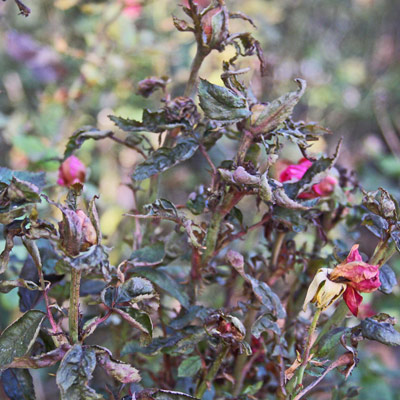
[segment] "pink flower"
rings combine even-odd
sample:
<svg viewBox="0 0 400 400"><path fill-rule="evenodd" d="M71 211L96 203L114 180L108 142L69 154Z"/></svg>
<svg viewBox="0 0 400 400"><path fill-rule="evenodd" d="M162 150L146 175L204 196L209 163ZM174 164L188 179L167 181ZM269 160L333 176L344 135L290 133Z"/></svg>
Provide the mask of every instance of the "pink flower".
<svg viewBox="0 0 400 400"><path fill-rule="evenodd" d="M142 7L138 1L136 0L124 0L124 2L125 6L123 10L123 14L132 19L135 19L140 16L142 11Z"/></svg>
<svg viewBox="0 0 400 400"><path fill-rule="evenodd" d="M77 183L84 183L86 175L86 168L84 164L75 156L70 156L63 162L59 168L57 184L69 187Z"/></svg>
<svg viewBox="0 0 400 400"><path fill-rule="evenodd" d="M330 195L334 190L337 180L332 176L327 176L320 182L312 186L310 191L301 193L297 198L304 199L311 199ZM304 175L308 169L312 166L312 162L304 158L296 164L292 164L288 166L280 173L279 180L282 182L291 181L295 182L301 180Z"/></svg>
<svg viewBox="0 0 400 400"><path fill-rule="evenodd" d="M338 283L345 283L347 287L343 295L344 300L352 313L356 316L358 315L358 309L363 299L359 292L368 293L377 290L381 285L379 277L379 265L371 265L362 261L362 258L358 251L359 244L355 244L352 248L345 261L334 268L334 269L330 274L329 279Z"/></svg>

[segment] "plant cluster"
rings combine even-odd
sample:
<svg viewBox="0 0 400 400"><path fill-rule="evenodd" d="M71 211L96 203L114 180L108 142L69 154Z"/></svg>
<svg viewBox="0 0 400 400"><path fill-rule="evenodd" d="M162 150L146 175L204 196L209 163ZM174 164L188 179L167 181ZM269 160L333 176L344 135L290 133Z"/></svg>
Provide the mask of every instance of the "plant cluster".
<svg viewBox="0 0 400 400"><path fill-rule="evenodd" d="M56 366L56 381L62 399L176 399L302 399L312 391L318 392L322 380L329 383L323 390L334 390L339 399L356 395L356 387L344 393L330 377L333 369L348 377L358 363L357 346L366 339L392 346L400 345L400 335L394 327L395 321L390 315L362 310L362 294L380 291L389 295L398 281L387 262L400 247L400 210L395 198L382 188L374 192L365 192L352 173L336 165L342 141L327 155L315 155L309 147L323 135L331 132L314 122L295 121L291 114L307 88L304 80L296 79L298 89L268 103L259 102L241 78L249 70L236 67L241 57L258 56L262 74L266 67L259 42L248 32L231 33L229 24L233 18L254 24L244 13L230 11L223 0L204 4L189 0L182 9L187 19L173 18L178 31L192 32L198 47L183 96L171 96L168 77L152 77L138 83L138 93L147 98L160 89L164 96L158 110L144 109L141 121L110 115L117 131L84 126L70 137L61 162L57 184L65 188L65 200L55 201L44 173L0 169L0 221L4 226L5 247L0 256L2 278L0 288L2 294L18 288L23 315L2 332L0 339L0 364L3 389L10 399L35 398L30 370ZM89 199L86 193L87 168L76 155L85 141L110 139L137 152L144 160L136 166L129 185L138 206L124 215L130 227L124 241L132 247L131 255L112 266L107 238L102 235L97 207L98 196ZM208 165L209 181L187 193L186 204L174 204L167 198L158 198L157 188L164 171L171 170L199 153ZM236 55L222 64L223 87L198 77L203 60L213 51L223 51L228 46L233 46ZM362 224L377 236L377 245L366 262L358 251L357 232ZM122 331L128 327L129 341L116 351L103 347L114 324ZM24 247L28 255L16 280L8 278L14 247ZM212 153L221 139L236 145L234 156L216 165ZM297 146L303 158L290 162L280 155L287 142ZM90 385L96 366L107 374L102 385ZM350 329L344 320L349 311L361 320ZM242 202L251 202L254 213L250 218L240 210ZM157 147L145 133L159 134Z"/></svg>

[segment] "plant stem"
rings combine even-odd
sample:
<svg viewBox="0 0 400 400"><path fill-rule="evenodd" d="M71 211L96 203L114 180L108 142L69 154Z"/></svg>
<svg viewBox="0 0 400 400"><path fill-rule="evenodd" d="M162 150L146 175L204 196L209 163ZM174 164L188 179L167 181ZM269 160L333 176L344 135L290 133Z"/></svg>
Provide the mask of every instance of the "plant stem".
<svg viewBox="0 0 400 400"><path fill-rule="evenodd" d="M201 399L203 396L208 387L208 384L211 384L215 377L220 367L223 360L226 356L227 355L229 350L229 346L227 344L223 344L223 346L217 357L214 361L211 367L208 371L205 377L201 382L197 388L195 395L196 398Z"/></svg>
<svg viewBox="0 0 400 400"><path fill-rule="evenodd" d="M249 131L245 130L240 143L234 162L237 166L241 165L243 163L248 150L252 143L254 138L253 134Z"/></svg>
<svg viewBox="0 0 400 400"><path fill-rule="evenodd" d="M79 342L79 299L80 289L81 271L71 267L71 279L70 294L69 317L69 330L73 345L74 344Z"/></svg>
<svg viewBox="0 0 400 400"><path fill-rule="evenodd" d="M196 54L191 66L190 74L184 93L184 97L191 97L197 82L199 71L202 64L207 55L209 54L210 50L198 44Z"/></svg>
<svg viewBox="0 0 400 400"><path fill-rule="evenodd" d="M233 396L237 397L240 394L246 374L245 374L243 370L247 360L248 356L244 353L237 356L234 368L234 372L233 374L235 383L233 389ZM251 329L253 325L257 315L258 309L252 308L247 312L244 324L246 331L245 339L244 339L247 343L251 343L251 335L252 337Z"/></svg>
<svg viewBox="0 0 400 400"><path fill-rule="evenodd" d="M304 372L308 364L310 352L313 342L313 337L317 324L318 321L321 314L322 310L321 308L318 308L314 315L312 322L309 328L307 342L305 350L303 354L301 366L299 368L297 376L298 376L297 381L297 385L302 385L303 375L304 377Z"/></svg>

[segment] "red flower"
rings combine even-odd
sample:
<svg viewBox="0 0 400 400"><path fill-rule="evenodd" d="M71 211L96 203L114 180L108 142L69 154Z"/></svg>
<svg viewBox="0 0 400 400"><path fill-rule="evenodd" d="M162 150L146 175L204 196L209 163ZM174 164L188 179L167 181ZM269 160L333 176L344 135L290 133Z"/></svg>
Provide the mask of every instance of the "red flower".
<svg viewBox="0 0 400 400"><path fill-rule="evenodd" d="M343 295L344 300L352 313L356 316L358 315L358 309L363 299L359 292L368 293L377 290L381 285L379 278L379 265L371 265L362 261L362 258L358 251L359 244L355 244L352 248L345 261L337 266L330 274L329 279L335 282L345 283L347 286L346 290Z"/></svg>
<svg viewBox="0 0 400 400"><path fill-rule="evenodd" d="M84 183L86 175L86 167L78 158L74 156L70 156L62 163L59 169L58 173L58 177L57 184L68 187L73 185L77 183Z"/></svg>
<svg viewBox="0 0 400 400"><path fill-rule="evenodd" d="M337 180L332 176L326 176L322 181L317 184L313 185L310 191L301 193L297 198L304 199L311 199L330 195L334 190L335 185L337 184ZM300 180L304 175L308 169L312 166L312 162L304 158L296 164L292 164L285 168L281 173L279 179L281 182L292 181L296 182Z"/></svg>

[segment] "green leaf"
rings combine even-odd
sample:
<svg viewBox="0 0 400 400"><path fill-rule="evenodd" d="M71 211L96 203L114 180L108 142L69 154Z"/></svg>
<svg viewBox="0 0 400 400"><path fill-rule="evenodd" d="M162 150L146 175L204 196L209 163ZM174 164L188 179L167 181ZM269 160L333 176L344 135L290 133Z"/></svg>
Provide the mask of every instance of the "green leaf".
<svg viewBox="0 0 400 400"><path fill-rule="evenodd" d="M45 172L35 173L37 172L19 171L14 171L4 167L0 167L0 183L8 185L11 183L13 177L21 181L29 182L29 183L33 184L41 190L43 189L46 184ZM0 187L1 190L1 184Z"/></svg>
<svg viewBox="0 0 400 400"><path fill-rule="evenodd" d="M11 369L11 368L4 371L1 376L1 381L3 389L9 400L35 400L36 398L32 378L30 373L28 369Z"/></svg>
<svg viewBox="0 0 400 400"><path fill-rule="evenodd" d="M178 330L182 329L191 323L194 319L198 318L204 322L210 311L204 307L199 305L195 305L190 307L187 311L182 309L181 313L178 317L171 321L170 326L172 328Z"/></svg>
<svg viewBox="0 0 400 400"><path fill-rule="evenodd" d="M360 325L362 334L366 339L374 340L387 345L394 346L400 346L400 334L390 323L384 322L379 322L371 318L367 318L362 321Z"/></svg>
<svg viewBox="0 0 400 400"><path fill-rule="evenodd" d="M132 318L141 326L141 330L144 332L151 338L153 334L153 324L151 319L148 313L145 312L135 308L131 308L128 312L131 318Z"/></svg>
<svg viewBox="0 0 400 400"><path fill-rule="evenodd" d="M172 278L167 274L159 269L152 269L148 267L138 267L133 270L134 274L147 278L157 286L166 292L171 296L175 298L181 303L184 308L189 309L189 299L188 295L184 292L184 288Z"/></svg>
<svg viewBox="0 0 400 400"><path fill-rule="evenodd" d="M252 133L257 134L265 134L272 131L278 127L291 115L296 104L297 104L304 93L306 88L306 82L300 78L295 80L299 87L297 91L288 93L265 105L263 104L257 104L252 107L251 128Z"/></svg>
<svg viewBox="0 0 400 400"><path fill-rule="evenodd" d="M114 132L107 130L99 130L96 128L89 126L84 126L73 133L73 135L69 138L64 154L64 158L66 158L73 154L74 151L80 148L85 141L91 139L96 140L100 140L112 136Z"/></svg>
<svg viewBox="0 0 400 400"><path fill-rule="evenodd" d="M103 400L102 396L96 393L93 389L88 386L88 382L91 380L96 364L96 355L93 349L76 344L68 351L61 362L56 375L56 381L61 393L61 400Z"/></svg>
<svg viewBox="0 0 400 400"><path fill-rule="evenodd" d="M39 332L41 324L46 315L42 312L37 310L30 310L24 314L17 320L4 330L0 337L0 371L4 369L17 357L21 357L27 354L35 341Z"/></svg>
<svg viewBox="0 0 400 400"><path fill-rule="evenodd" d="M318 347L316 351L316 355L320 358L324 358L329 356L331 352L337 349L340 343L340 338L344 335L348 335L352 333L350 328L339 327L333 329L323 336L318 343Z"/></svg>
<svg viewBox="0 0 400 400"><path fill-rule="evenodd" d="M140 181L167 170L180 163L192 157L198 148L198 142L193 138L184 137L178 140L176 146L172 148L162 147L151 154L149 158L137 166L132 176L135 181Z"/></svg>
<svg viewBox="0 0 400 400"><path fill-rule="evenodd" d="M178 377L192 377L197 374L197 372L201 369L202 363L201 358L198 356L192 356L182 361L178 368Z"/></svg>
<svg viewBox="0 0 400 400"><path fill-rule="evenodd" d="M133 262L135 266L145 266L156 265L162 262L165 256L164 243L160 241L158 241L150 246L146 246L133 252L129 258L129 261Z"/></svg>
<svg viewBox="0 0 400 400"><path fill-rule="evenodd" d="M209 119L219 121L225 123L230 123L248 118L251 114L247 102L245 98L226 88L215 85L201 78L199 85L199 90L200 106L203 110Z"/></svg>

